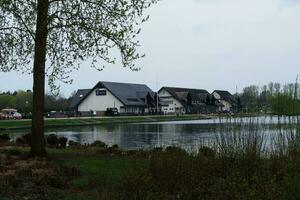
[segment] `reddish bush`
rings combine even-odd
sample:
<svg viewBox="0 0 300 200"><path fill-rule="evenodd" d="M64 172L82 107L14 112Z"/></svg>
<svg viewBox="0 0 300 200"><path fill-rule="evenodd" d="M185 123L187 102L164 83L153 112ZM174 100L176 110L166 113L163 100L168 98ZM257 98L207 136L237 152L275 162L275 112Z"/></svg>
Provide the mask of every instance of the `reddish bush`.
<svg viewBox="0 0 300 200"><path fill-rule="evenodd" d="M64 148L66 147L68 139L65 137L59 137L58 140L59 147Z"/></svg>
<svg viewBox="0 0 300 200"><path fill-rule="evenodd" d="M53 134L51 134L46 137L46 141L48 145L53 147L55 147L53 146L58 147L58 139L57 135Z"/></svg>
<svg viewBox="0 0 300 200"><path fill-rule="evenodd" d="M0 134L0 143L3 142L9 142L11 138L10 138L8 134Z"/></svg>

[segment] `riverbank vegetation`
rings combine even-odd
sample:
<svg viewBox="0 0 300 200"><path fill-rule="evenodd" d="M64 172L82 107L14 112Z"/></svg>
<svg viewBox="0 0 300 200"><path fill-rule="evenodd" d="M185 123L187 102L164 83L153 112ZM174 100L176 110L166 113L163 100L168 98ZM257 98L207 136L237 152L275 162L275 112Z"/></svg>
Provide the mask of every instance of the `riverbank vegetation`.
<svg viewBox="0 0 300 200"><path fill-rule="evenodd" d="M25 90L21 90L12 92L9 91L0 93L0 111L1 109L10 108L14 108L18 110L23 116L23 118L31 118L32 106L32 102L33 94L31 90L23 91ZM64 96L60 95L54 95L50 93L46 93L48 94L45 94L45 113L52 111L66 111L68 110L74 94L73 92L70 96L71 97L65 98Z"/></svg>
<svg viewBox="0 0 300 200"><path fill-rule="evenodd" d="M242 111L247 113L252 112L256 112L273 114L280 115L300 115L300 88L297 80L295 83L291 83L282 85L279 83L274 83L272 82L267 85L261 87L254 85L249 86L244 88L242 93L238 94L240 98L242 105Z"/></svg>
<svg viewBox="0 0 300 200"><path fill-rule="evenodd" d="M29 147L23 144L19 146L13 143L3 143L0 149L1 160L0 165L0 196L4 199L52 199L142 199L201 199L210 200L254 199L291 200L300 198L300 130L299 125L282 129L279 123L277 130L270 133L262 128L262 124L252 123L220 124L216 131L214 143L204 144L196 151L186 151L177 147L157 148L150 151L127 151L119 149L117 145L110 147L98 141L88 146L73 145L66 148L55 148L55 144L47 147L48 157L41 159L28 159Z"/></svg>

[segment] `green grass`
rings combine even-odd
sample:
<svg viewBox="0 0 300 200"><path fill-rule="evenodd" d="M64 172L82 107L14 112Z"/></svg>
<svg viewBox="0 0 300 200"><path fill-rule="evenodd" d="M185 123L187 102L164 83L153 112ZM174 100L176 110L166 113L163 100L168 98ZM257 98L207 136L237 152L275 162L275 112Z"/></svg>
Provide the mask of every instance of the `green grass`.
<svg viewBox="0 0 300 200"><path fill-rule="evenodd" d="M201 115L183 115L181 116L131 116L109 117L104 117L100 118L96 117L92 118L80 118L52 119L46 119L45 122L45 126L48 127L54 127L73 126L96 125L102 124L117 123L127 123L150 122L165 121L188 120L195 120L204 119L208 117ZM6 120L2 120L4 121L0 121L0 130L3 129L21 129L30 128L31 126L31 121L29 120L12 120L10 121Z"/></svg>
<svg viewBox="0 0 300 200"><path fill-rule="evenodd" d="M75 177L69 181L69 187L64 192L60 192L51 199L59 199L66 200L70 199L78 200L85 199L83 200L96 199L109 199L113 197L106 197L112 195L111 191L114 191L128 174L132 172L136 169L147 164L146 159L142 157L120 156L114 156L98 153L99 148L84 148L76 149L69 148L65 149L47 149L50 158L60 165L71 167L77 167L80 171L80 175Z"/></svg>
<svg viewBox="0 0 300 200"><path fill-rule="evenodd" d="M5 120L3 121L4 120L0 121L0 129L13 128L23 127L26 128L31 127L31 121L25 120L16 121L14 120L8 121L10 120Z"/></svg>
<svg viewBox="0 0 300 200"><path fill-rule="evenodd" d="M129 170L137 166L137 162L134 160L123 159L117 158L101 158L101 159L93 157L90 158L82 157L80 158L76 158L67 160L66 164L72 166L78 166L82 172L82 176L77 179L73 180L73 183L82 186L88 186L88 184L99 184L107 182L114 184L119 182L124 174Z"/></svg>

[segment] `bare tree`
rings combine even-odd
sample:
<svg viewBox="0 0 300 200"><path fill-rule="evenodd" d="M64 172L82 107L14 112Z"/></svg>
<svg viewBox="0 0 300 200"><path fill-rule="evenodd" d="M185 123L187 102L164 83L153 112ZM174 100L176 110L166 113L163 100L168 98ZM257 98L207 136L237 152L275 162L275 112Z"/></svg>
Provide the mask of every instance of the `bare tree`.
<svg viewBox="0 0 300 200"><path fill-rule="evenodd" d="M143 14L146 9L158 0L0 0L0 66L2 71L7 72L13 70L33 74L33 107L31 156L42 156L46 155L44 137L44 123L43 116L44 110L45 78L48 77L48 83L53 92L59 89L55 81L59 80L64 82L71 83L70 73L75 69L79 68L80 62L88 60L92 60L92 66L99 70L103 69L103 65L99 66L97 60L103 60L107 63L115 63L116 59L110 56L111 49L118 48L122 61L124 67L129 67L133 70L137 70L133 61L143 56L136 51L140 43L136 40L136 36L140 31L139 26L149 18Z"/></svg>

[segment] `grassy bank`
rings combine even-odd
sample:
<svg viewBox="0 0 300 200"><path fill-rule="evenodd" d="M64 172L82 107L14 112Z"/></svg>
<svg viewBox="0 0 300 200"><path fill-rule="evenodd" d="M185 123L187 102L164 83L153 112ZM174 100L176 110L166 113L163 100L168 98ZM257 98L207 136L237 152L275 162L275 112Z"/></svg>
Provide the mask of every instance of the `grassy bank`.
<svg viewBox="0 0 300 200"><path fill-rule="evenodd" d="M5 169L5 164L0 165L1 170L0 177L0 199L7 200L31 199L58 200L65 200L140 199L170 200L175 199L235 200L247 199L266 200L295 200L300 198L300 152L295 152L287 156L275 155L264 157L252 152L233 154L219 154L208 148L203 148L196 154L191 155L177 148L169 148L163 151L159 149L149 152L111 150L99 148L48 149L49 155L48 159L28 159L17 155L24 155L29 149L17 147L4 150L0 148L0 156L10 157L10 170Z"/></svg>
<svg viewBox="0 0 300 200"><path fill-rule="evenodd" d="M102 117L80 118L73 118L51 119L45 119L45 127L59 127L74 126L97 125L103 124L120 123L127 123L150 122L170 121L187 120L192 120L207 119L208 117L204 115L183 115L179 116L130 116L108 117ZM0 130L19 129L25 129L31 127L31 120L5 120L0 122Z"/></svg>

